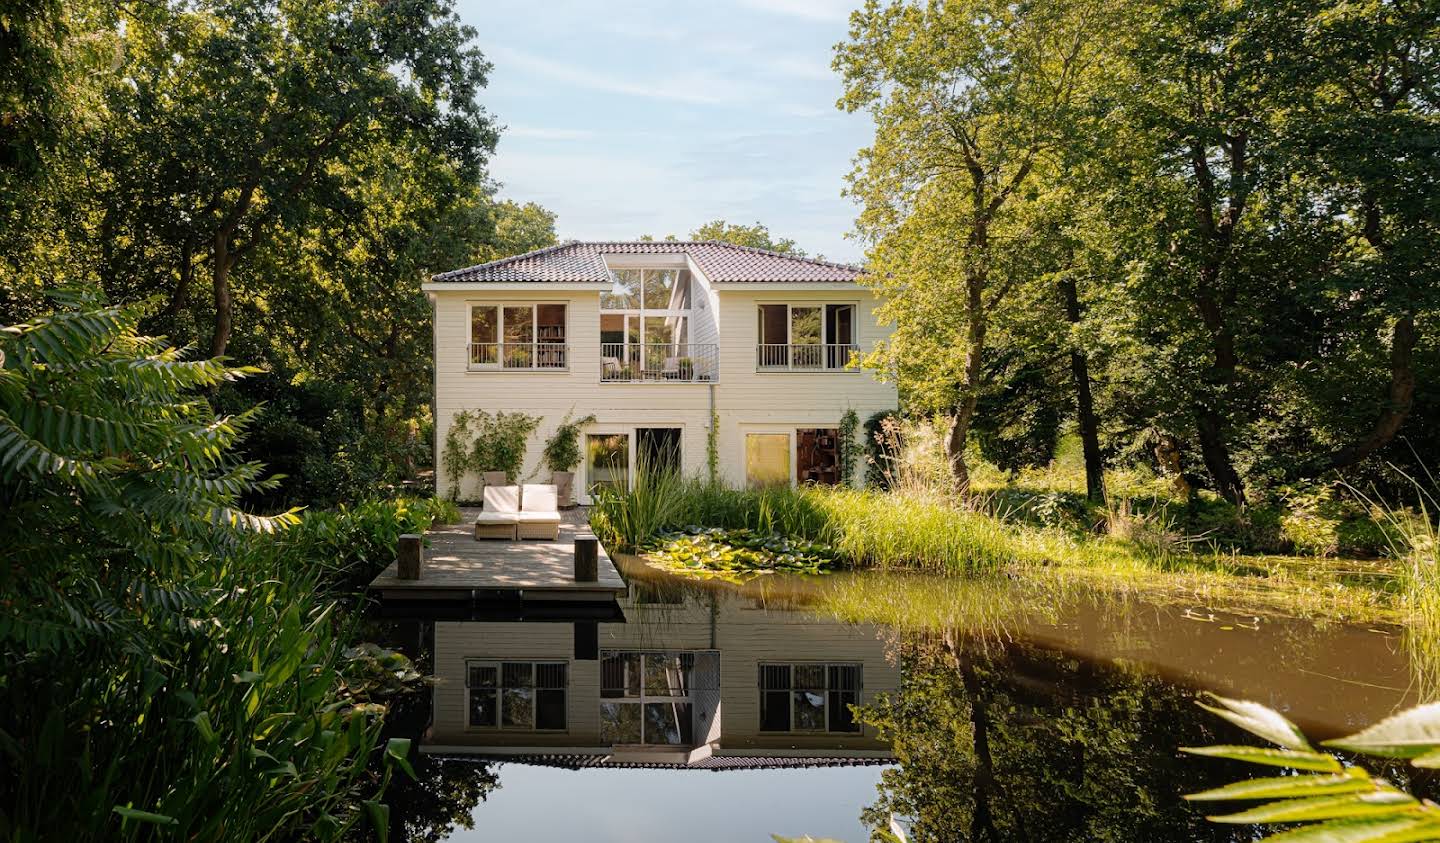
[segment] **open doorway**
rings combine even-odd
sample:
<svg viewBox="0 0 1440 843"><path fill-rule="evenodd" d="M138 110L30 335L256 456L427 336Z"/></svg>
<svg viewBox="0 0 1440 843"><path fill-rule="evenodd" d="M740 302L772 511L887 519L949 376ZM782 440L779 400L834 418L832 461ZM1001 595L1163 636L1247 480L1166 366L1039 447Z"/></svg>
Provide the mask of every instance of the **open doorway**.
<svg viewBox="0 0 1440 843"><path fill-rule="evenodd" d="M680 428L636 428L637 466L658 473L679 473L681 469L681 436L682 432Z"/></svg>

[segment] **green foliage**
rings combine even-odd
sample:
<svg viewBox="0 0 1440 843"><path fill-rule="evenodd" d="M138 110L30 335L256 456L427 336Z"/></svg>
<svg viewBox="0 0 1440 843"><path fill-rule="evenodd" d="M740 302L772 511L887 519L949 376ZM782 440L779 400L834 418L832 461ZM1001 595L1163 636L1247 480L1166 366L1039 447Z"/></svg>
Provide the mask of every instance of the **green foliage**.
<svg viewBox="0 0 1440 843"><path fill-rule="evenodd" d="M0 330L0 525L14 561L0 569L0 653L7 667L0 679L0 826L19 839L150 839L156 826L190 840L256 839L269 835L337 840L362 820L361 801L378 799L394 766L405 767L399 743L376 755L382 706L344 652L350 625L330 591L330 572L315 559L320 517L289 512L267 517L240 508L242 495L269 487L257 464L237 461L231 453L255 410L218 417L202 396L215 385L248 373L215 361L185 361L182 352L136 332L136 309L109 307L84 291L65 291L68 309Z"/></svg>
<svg viewBox="0 0 1440 843"><path fill-rule="evenodd" d="M854 486L856 463L862 452L862 444L856 441L859 424L858 416L853 409L848 409L842 417L837 431L838 439L838 456L840 472L840 484L846 486Z"/></svg>
<svg viewBox="0 0 1440 843"><path fill-rule="evenodd" d="M493 414L484 410L461 410L452 417L441 456L443 466L450 481L449 497L453 500L460 498L466 474L503 470L509 483L514 483L522 470L528 439L540 422L540 418L519 412L499 411Z"/></svg>
<svg viewBox="0 0 1440 843"><path fill-rule="evenodd" d="M777 573L821 574L834 564L834 550L822 544L794 539L775 532L760 533L748 528L725 529L692 525L680 532L663 532L642 549L648 561L666 570L702 578L716 578L738 583L762 574Z"/></svg>
<svg viewBox="0 0 1440 843"><path fill-rule="evenodd" d="M707 479L712 484L719 483L719 452L718 448L719 426L719 417L718 410L711 409L709 424L707 431L706 448L706 463Z"/></svg>
<svg viewBox="0 0 1440 843"><path fill-rule="evenodd" d="M899 413L890 409L872 414L864 423L863 430L865 441L865 459L866 463L864 485L869 488L884 489L890 487L891 474L889 470L893 450L899 443L895 441L898 437Z"/></svg>
<svg viewBox="0 0 1440 843"><path fill-rule="evenodd" d="M961 572L986 570L1032 556L1011 530L997 520L919 497L825 486L784 487L738 490L663 474L624 493L604 489L591 511L591 526L606 546L623 551L636 551L668 531L683 530L693 525L776 534L833 548L836 560L844 564L865 567Z"/></svg>
<svg viewBox="0 0 1440 843"><path fill-rule="evenodd" d="M774 237L766 226L758 222L750 226L728 223L720 219L706 223L689 233L690 240L705 241L711 240L771 251L798 257L805 257L806 253L798 248L794 239Z"/></svg>
<svg viewBox="0 0 1440 843"><path fill-rule="evenodd" d="M1315 750L1295 725L1277 712L1259 704L1209 695L1212 703L1201 706L1282 749L1239 746L1181 747L1183 752L1309 772L1249 779L1187 795L1186 799L1199 802L1264 801L1257 807L1207 817L1211 822L1245 824L1302 823L1262 838L1277 841L1341 840L1363 842L1440 840L1440 807L1415 798L1359 766L1343 766L1337 756ZM1440 767L1440 704L1429 704L1403 711L1348 737L1325 741L1324 745L1351 753L1408 760L1418 768Z"/></svg>
<svg viewBox="0 0 1440 843"><path fill-rule="evenodd" d="M550 437L546 440L542 454L542 460L552 472L565 472L572 471L580 464L582 457L580 442L581 428L596 421L596 417L592 414L579 419L573 419L573 408L562 420Z"/></svg>

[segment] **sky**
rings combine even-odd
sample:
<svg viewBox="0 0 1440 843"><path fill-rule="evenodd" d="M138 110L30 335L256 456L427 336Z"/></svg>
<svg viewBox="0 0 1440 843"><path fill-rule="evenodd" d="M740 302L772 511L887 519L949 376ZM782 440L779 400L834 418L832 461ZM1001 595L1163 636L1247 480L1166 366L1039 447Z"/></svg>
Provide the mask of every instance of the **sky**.
<svg viewBox="0 0 1440 843"><path fill-rule="evenodd" d="M805 251L841 261L860 261L862 247L844 236L852 229L857 207L842 194L853 157L872 137L868 114L845 114L835 107L842 85L830 66L834 45L846 37L848 12L860 0L713 0L709 2L644 2L640 0L456 0L461 20L478 30L477 43L494 65L482 102L504 128L490 170L503 198L536 202L556 213L560 239L634 239L642 235L684 235L714 218L742 224L764 223L775 236L792 238Z"/></svg>

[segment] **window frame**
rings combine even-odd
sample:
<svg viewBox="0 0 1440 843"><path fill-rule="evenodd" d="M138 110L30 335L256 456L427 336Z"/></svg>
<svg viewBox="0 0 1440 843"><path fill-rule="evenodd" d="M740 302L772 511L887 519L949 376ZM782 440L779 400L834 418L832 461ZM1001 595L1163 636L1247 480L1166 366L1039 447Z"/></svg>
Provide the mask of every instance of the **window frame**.
<svg viewBox="0 0 1440 843"><path fill-rule="evenodd" d="M864 689L864 666L862 662L839 661L762 661L757 662L758 733L769 735L864 735L864 726L851 718L854 728L843 732L830 729L831 708L831 693L853 693L855 697L854 705L862 704ZM783 689L786 696L786 714L789 728L782 730L764 729L766 698L766 693L776 693L782 689L766 688L763 682L765 667L787 667L790 672L790 680L787 688ZM796 729L794 722L793 695L798 691L820 690L824 701L822 715L825 728L821 730ZM825 678L825 689L797 688L795 681L796 672L799 667L820 667ZM854 689L830 688L830 673L832 668L853 668L856 673L856 683Z"/></svg>
<svg viewBox="0 0 1440 843"><path fill-rule="evenodd" d="M568 733L571 671L570 661L561 659L480 658L466 658L465 663L464 696L464 716L465 730L479 732ZM505 725L505 690L517 690L519 686L507 688L504 682L504 670L506 665L529 665L531 673L530 721L532 725L528 728ZM562 695L565 725L559 728L539 728L538 722L539 693L541 691L560 691ZM471 722L471 696L477 690L494 693L495 725L476 725ZM538 685L538 678L540 665L562 665L565 671L564 685L559 687ZM496 683L493 689L471 685L471 670L475 667L491 667L495 669Z"/></svg>
<svg viewBox="0 0 1440 843"><path fill-rule="evenodd" d="M537 299L507 300L489 301L467 300L465 329L466 337L464 360L467 372L552 373L564 373L570 370L570 338L572 334L570 300ZM528 308L530 312L530 328L531 342L512 345L534 350L539 345L561 345L563 366L535 366L537 354L533 356L529 366L505 366L505 347L510 344L505 341L506 331L505 310L514 308ZM477 308L495 310L496 351L493 362L472 363L474 340L474 312ZM563 308L563 340L556 342L540 340L539 310L543 306L558 306Z"/></svg>
<svg viewBox="0 0 1440 843"><path fill-rule="evenodd" d="M639 319L639 345L643 348L647 344L646 318L663 318L684 317L686 325L685 330L687 338L683 344L688 345L693 343L690 337L694 329L693 317L697 284L693 273L689 273L687 282L690 286L688 298L691 304L686 308L653 308L645 306L645 273L658 272L670 272L675 274L676 284L689 269L678 267L655 267L611 266L609 269L612 277L621 272L634 271L640 273L640 285L635 308L606 308L603 291L600 300L599 313L602 317L608 315L625 317L622 342L610 344L624 345L627 356L632 344L629 337L628 318L633 316Z"/></svg>
<svg viewBox="0 0 1440 843"><path fill-rule="evenodd" d="M642 747L651 749L684 746L680 744L645 742L647 724L645 709L647 705L690 705L692 740L693 744L695 727L694 721L695 691L693 684L695 664L699 656L698 652L686 650L647 649L608 649L600 652L601 676L599 706L614 705L634 706L639 712L640 743L612 743L617 747ZM685 695L655 694L648 693L645 686L646 657L654 655L682 657L689 655L693 661L690 667L690 681ZM619 696L606 696L603 665L608 656L638 655L640 663L637 694L631 697L625 689ZM600 730L604 728L602 718Z"/></svg>
<svg viewBox="0 0 1440 843"><path fill-rule="evenodd" d="M834 300L830 299L811 301L787 300L780 301L755 301L755 344L757 349L756 370L757 374L794 373L854 373L861 370L847 366L793 366L794 349L798 346L825 349L840 345L831 334L828 312L829 307L848 307L851 312L851 341L846 345L859 346L859 324L860 302L856 300ZM796 309L820 309L820 343L794 343L794 313ZM762 327L763 308L767 306L783 306L785 310L785 340L783 344L766 343ZM758 349L781 344L786 350L785 365L777 364L761 365L762 353ZM830 362L826 358L822 363Z"/></svg>

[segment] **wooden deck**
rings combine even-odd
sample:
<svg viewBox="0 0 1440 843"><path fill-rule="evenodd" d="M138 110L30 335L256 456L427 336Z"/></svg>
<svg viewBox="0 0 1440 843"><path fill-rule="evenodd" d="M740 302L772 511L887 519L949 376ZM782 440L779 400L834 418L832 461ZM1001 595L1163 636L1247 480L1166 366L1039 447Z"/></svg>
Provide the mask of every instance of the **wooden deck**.
<svg viewBox="0 0 1440 843"><path fill-rule="evenodd" d="M598 577L596 582L576 582L573 577L574 537L580 530L588 531L583 510L577 509L562 513L563 519L557 541L474 539L473 527L479 508L462 508L460 523L438 526L427 532L422 578L415 580L397 579L395 562L391 564L368 586L386 601L440 601L471 604L486 602L536 601L599 602L611 601L626 592L626 583L602 546L599 550Z"/></svg>

